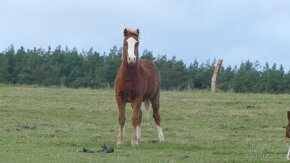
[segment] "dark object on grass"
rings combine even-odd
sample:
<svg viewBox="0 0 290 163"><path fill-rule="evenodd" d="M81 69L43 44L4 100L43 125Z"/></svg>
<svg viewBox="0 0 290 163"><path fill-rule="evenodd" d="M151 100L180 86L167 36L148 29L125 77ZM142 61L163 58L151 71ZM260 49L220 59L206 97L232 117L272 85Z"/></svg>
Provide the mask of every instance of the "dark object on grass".
<svg viewBox="0 0 290 163"><path fill-rule="evenodd" d="M104 144L101 145L102 149L107 149L106 145Z"/></svg>
<svg viewBox="0 0 290 163"><path fill-rule="evenodd" d="M107 150L107 148L105 144L102 144L101 147L103 149L96 151L99 152L105 152L103 151Z"/></svg>
<svg viewBox="0 0 290 163"><path fill-rule="evenodd" d="M270 126L267 125L263 125L262 128L268 128Z"/></svg>
<svg viewBox="0 0 290 163"><path fill-rule="evenodd" d="M255 106L249 105L245 108L247 109L251 109L256 107Z"/></svg>
<svg viewBox="0 0 290 163"><path fill-rule="evenodd" d="M91 153L93 153L95 152L89 149L83 148L83 150L79 152Z"/></svg>
<svg viewBox="0 0 290 163"><path fill-rule="evenodd" d="M24 125L20 127L23 129L28 129L35 130L36 128L36 126L32 126L32 127Z"/></svg>
<svg viewBox="0 0 290 163"><path fill-rule="evenodd" d="M113 153L114 151L115 150L111 147L103 151L105 153Z"/></svg>
<svg viewBox="0 0 290 163"><path fill-rule="evenodd" d="M189 156L185 155L186 156L182 156L181 159L183 160L189 158Z"/></svg>
<svg viewBox="0 0 290 163"><path fill-rule="evenodd" d="M152 143L156 143L160 141L159 140L151 140Z"/></svg>
<svg viewBox="0 0 290 163"><path fill-rule="evenodd" d="M114 149L112 147L108 148L107 148L105 144L102 144L101 147L102 149L97 151L97 152L112 153L114 152ZM83 150L81 151L78 152L92 153L94 153L96 152L89 149L83 148Z"/></svg>
<svg viewBox="0 0 290 163"><path fill-rule="evenodd" d="M98 150L98 152L111 153L115 152L114 151L114 149L112 147L108 148L107 148L105 144L103 144L101 145L102 149L100 150Z"/></svg>
<svg viewBox="0 0 290 163"><path fill-rule="evenodd" d="M240 127L233 128L233 130L238 130L246 128L244 126L240 126Z"/></svg>

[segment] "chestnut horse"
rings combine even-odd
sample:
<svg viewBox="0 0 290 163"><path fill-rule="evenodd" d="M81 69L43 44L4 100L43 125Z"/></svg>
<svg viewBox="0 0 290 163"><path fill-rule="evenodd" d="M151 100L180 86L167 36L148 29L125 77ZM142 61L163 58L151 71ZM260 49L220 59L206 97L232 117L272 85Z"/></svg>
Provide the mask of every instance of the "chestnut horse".
<svg viewBox="0 0 290 163"><path fill-rule="evenodd" d="M157 68L153 62L146 60L138 59L139 32L139 29L135 30L131 30L126 28L124 30L123 53L123 58L122 63L118 71L115 82L115 89L116 99L119 111L119 123L120 127L118 139L118 145L124 144L125 118L125 107L127 102L130 102L133 110L133 114L131 119L133 127L133 134L131 142L131 146L136 146L139 144L141 135L141 128L140 128L142 117L141 104L145 101L145 106L148 111L149 107L149 101L151 102L153 110L153 117L157 125L158 132L159 136L159 141L164 141L164 138L160 124L159 104L160 92L160 76L159 72Z"/></svg>

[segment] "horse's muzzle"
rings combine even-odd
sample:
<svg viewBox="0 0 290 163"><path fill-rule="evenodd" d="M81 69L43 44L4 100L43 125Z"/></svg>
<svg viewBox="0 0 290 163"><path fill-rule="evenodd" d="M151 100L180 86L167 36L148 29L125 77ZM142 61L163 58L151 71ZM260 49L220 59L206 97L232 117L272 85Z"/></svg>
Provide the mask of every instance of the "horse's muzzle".
<svg viewBox="0 0 290 163"><path fill-rule="evenodd" d="M127 63L130 65L134 65L136 62L136 57L130 57L127 59Z"/></svg>

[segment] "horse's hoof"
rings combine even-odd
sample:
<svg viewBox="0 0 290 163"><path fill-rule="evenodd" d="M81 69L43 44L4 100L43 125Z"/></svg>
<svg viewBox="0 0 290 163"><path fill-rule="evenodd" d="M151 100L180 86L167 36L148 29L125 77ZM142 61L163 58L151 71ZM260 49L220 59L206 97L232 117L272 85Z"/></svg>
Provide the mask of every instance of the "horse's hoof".
<svg viewBox="0 0 290 163"><path fill-rule="evenodd" d="M165 141L163 136L159 136L159 142L161 142Z"/></svg>
<svg viewBox="0 0 290 163"><path fill-rule="evenodd" d="M139 143L132 143L131 145L132 147L136 147L139 146Z"/></svg>
<svg viewBox="0 0 290 163"><path fill-rule="evenodd" d="M132 140L131 142L131 146L134 146L132 147L137 146L139 145L139 144L137 140Z"/></svg>
<svg viewBox="0 0 290 163"><path fill-rule="evenodd" d="M117 145L120 146L124 144L124 141L122 141L118 140Z"/></svg>
<svg viewBox="0 0 290 163"><path fill-rule="evenodd" d="M119 142L117 144L118 146L122 146L124 144Z"/></svg>

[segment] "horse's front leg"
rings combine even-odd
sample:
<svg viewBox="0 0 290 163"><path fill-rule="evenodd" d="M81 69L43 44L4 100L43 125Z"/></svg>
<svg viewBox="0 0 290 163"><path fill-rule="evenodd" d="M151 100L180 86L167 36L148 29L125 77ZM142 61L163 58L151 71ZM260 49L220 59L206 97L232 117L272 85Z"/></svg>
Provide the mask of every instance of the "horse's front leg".
<svg viewBox="0 0 290 163"><path fill-rule="evenodd" d="M131 144L133 146L138 146L139 144L140 139L141 135L141 128L140 128L142 117L141 106L142 102L142 98L140 97L141 98L136 98L136 100L132 103L133 111L132 119L131 119L133 127L133 134Z"/></svg>
<svg viewBox="0 0 290 163"><path fill-rule="evenodd" d="M125 107L126 103L120 96L116 96L116 100L118 105L119 113L119 126L120 124L118 139L117 145L122 145L124 143L125 133L125 126L124 126L126 118L125 117Z"/></svg>

